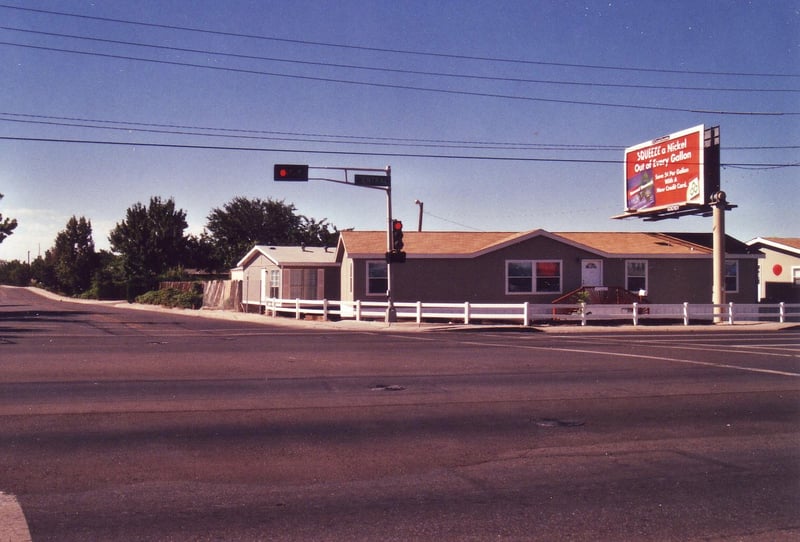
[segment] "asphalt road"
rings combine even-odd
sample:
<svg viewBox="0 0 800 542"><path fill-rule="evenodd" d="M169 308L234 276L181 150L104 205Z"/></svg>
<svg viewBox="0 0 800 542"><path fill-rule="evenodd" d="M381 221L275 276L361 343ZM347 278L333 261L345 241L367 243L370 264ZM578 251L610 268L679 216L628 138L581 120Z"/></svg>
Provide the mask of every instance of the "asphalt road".
<svg viewBox="0 0 800 542"><path fill-rule="evenodd" d="M724 328L585 332L411 332L406 328L295 326L200 318L176 312L157 312L49 300L22 289L0 288L0 491L17 497L34 540L662 540L799 540L800 531L800 329Z"/></svg>

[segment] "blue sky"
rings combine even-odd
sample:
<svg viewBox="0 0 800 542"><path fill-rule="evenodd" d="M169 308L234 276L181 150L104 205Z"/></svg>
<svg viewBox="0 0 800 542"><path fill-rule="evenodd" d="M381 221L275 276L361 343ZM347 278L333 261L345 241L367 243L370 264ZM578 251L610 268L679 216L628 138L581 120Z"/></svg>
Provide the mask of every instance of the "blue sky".
<svg viewBox="0 0 800 542"><path fill-rule="evenodd" d="M98 1L0 0L0 194L0 214L19 220L17 231L0 245L0 259L23 259L45 253L72 215L91 219L97 248L108 248L107 235L131 205L154 196L171 197L186 211L191 233L201 233L209 213L237 196L280 199L295 205L299 213L345 228L373 230L385 227L385 196L377 191L324 182L274 183L273 163L301 163L330 167L392 167L394 216L415 227L419 200L424 202L424 230L518 231L541 228L551 231L711 231L710 218L690 217L659 222L609 219L623 211L623 148L696 125L721 126L723 188L737 208L727 216L727 232L745 241L758 236L800 236L796 210L800 204L800 2L796 1L384 1L308 1L182 0Z"/></svg>

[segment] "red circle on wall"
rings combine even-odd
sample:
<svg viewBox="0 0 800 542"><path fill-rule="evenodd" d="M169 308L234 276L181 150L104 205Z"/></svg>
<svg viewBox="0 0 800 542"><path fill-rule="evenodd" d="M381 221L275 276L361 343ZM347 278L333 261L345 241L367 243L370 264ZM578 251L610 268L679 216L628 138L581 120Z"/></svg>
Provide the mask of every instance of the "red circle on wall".
<svg viewBox="0 0 800 542"><path fill-rule="evenodd" d="M783 270L781 265L779 264L775 264L772 269L774 275L779 276L782 272Z"/></svg>

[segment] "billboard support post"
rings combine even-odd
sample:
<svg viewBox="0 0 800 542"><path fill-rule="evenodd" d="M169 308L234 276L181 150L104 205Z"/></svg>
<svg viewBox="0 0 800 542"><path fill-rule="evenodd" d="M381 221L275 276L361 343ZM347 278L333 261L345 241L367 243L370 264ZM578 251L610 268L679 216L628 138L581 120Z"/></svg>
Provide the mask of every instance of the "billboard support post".
<svg viewBox="0 0 800 542"><path fill-rule="evenodd" d="M720 190L720 127L716 126L708 128L700 125L643 143L625 149L624 171L625 213L611 218L618 219L636 217L648 222L694 215L713 218L712 233L712 284L713 322L722 322L725 298L725 212L738 206L728 203L725 193Z"/></svg>
<svg viewBox="0 0 800 542"><path fill-rule="evenodd" d="M718 323L722 322L722 314L726 300L725 295L725 224L726 196L725 192L719 191L711 196L713 227L712 225L713 239L712 257L713 261L712 267L713 271L712 282L712 298L714 318L714 323Z"/></svg>

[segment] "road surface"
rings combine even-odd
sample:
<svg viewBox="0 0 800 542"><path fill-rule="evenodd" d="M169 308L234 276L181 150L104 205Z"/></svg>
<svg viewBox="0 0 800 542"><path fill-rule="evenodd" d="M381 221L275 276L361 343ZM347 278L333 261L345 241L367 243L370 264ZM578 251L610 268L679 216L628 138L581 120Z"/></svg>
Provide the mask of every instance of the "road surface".
<svg viewBox="0 0 800 542"><path fill-rule="evenodd" d="M338 330L313 325L291 326L200 318L177 312L155 312L51 300L22 289L0 288L0 491L17 498L33 540L681 540L800 540L800 331L722 328L583 332L405 332L403 326Z"/></svg>

